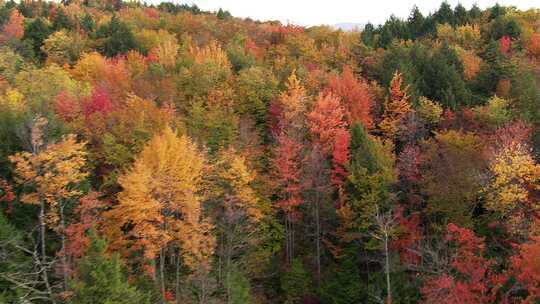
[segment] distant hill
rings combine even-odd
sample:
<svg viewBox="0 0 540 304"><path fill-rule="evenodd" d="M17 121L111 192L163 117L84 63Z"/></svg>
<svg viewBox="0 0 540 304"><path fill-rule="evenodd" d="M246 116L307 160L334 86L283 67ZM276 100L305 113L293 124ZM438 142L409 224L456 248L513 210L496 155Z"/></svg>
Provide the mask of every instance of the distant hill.
<svg viewBox="0 0 540 304"><path fill-rule="evenodd" d="M342 29L340 30L346 31L361 30L364 26L364 24L358 23L352 23L348 22L350 23L340 23L333 25L333 28L338 29Z"/></svg>

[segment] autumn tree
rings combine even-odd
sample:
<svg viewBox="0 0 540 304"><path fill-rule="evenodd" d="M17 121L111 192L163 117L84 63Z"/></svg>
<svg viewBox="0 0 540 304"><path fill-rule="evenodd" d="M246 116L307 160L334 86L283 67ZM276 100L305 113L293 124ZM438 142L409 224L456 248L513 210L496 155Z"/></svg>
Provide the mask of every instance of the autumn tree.
<svg viewBox="0 0 540 304"><path fill-rule="evenodd" d="M278 118L278 123L276 131L275 129L276 145L273 151L274 156L272 160L272 164L279 194L277 204L285 214L286 232L286 254L287 260L290 264L294 255L294 223L299 214L297 209L303 202L301 195L301 160L303 145L303 140L305 119L306 95L305 90L301 85L294 72L288 79L287 90L281 93L279 99L280 111Z"/></svg>
<svg viewBox="0 0 540 304"><path fill-rule="evenodd" d="M333 76L329 79L326 91L331 93L340 99L342 106L345 110L345 115L349 124L359 122L368 128L370 128L372 124L372 120L370 116L371 107L373 102L367 81L361 79L357 79L349 67L345 65L341 77Z"/></svg>
<svg viewBox="0 0 540 304"><path fill-rule="evenodd" d="M334 145L332 153L332 174L331 176L332 182L337 189L338 193L338 206L340 206L345 198L345 192L344 185L346 181L348 174L347 168L348 168L350 157L350 147L351 135L349 131L350 130L342 129L337 131L335 135Z"/></svg>
<svg viewBox="0 0 540 304"><path fill-rule="evenodd" d="M89 160L94 166L98 183L102 190L117 190L117 179L124 167L131 164L134 160L136 155L141 152L146 143L156 134L161 132L166 126L175 124L175 108L165 105L158 107L155 102L134 96L128 99L123 107L115 107L109 94L97 88L89 98L83 98L82 103L86 109L87 119L85 119L82 132L88 140Z"/></svg>
<svg viewBox="0 0 540 304"><path fill-rule="evenodd" d="M443 223L452 222L466 227L471 225L472 217L476 200L482 187L482 182L480 175L486 167L486 163L482 153L483 144L478 136L470 133L464 133L453 131L437 133L434 138L423 143L423 151L421 169L423 173L419 183L422 194L426 195L427 211L432 219Z"/></svg>
<svg viewBox="0 0 540 304"><path fill-rule="evenodd" d="M444 273L437 277L427 279L422 289L422 293L426 303L489 303L494 302L497 296L497 292L504 282L504 277L496 274L490 268L493 262L486 257L486 252L484 239L475 235L473 231L458 226L454 224L447 224L448 234L446 241L455 245L455 249L449 255L450 259L449 261L450 271Z"/></svg>
<svg viewBox="0 0 540 304"><path fill-rule="evenodd" d="M187 136L179 136L168 126L150 141L136 159L132 168L119 178L119 183L123 190L118 196L119 203L104 215L108 220L106 233L111 242L111 247L116 250L121 249L127 255L138 250L142 251L144 260L151 262L158 257L157 267L162 295L166 293L165 271L167 255L172 255L176 262L176 287L178 291L180 279L180 258L187 268L194 272L208 272L211 255L213 255L215 239L210 233L212 225L204 215L201 192L202 188L201 180L205 167L205 160L201 153ZM125 229L127 224L130 229Z"/></svg>
<svg viewBox="0 0 540 304"><path fill-rule="evenodd" d="M408 92L408 86L404 87L403 86L402 74L396 71L390 84L390 91L384 111L383 119L379 125L380 129L385 136L392 139L396 134L400 123L411 110Z"/></svg>
<svg viewBox="0 0 540 304"><path fill-rule="evenodd" d="M533 56L538 56L540 53L540 33L533 33L531 37L528 46L527 44L527 49L529 53Z"/></svg>
<svg viewBox="0 0 540 304"><path fill-rule="evenodd" d="M501 146L494 153L490 162L489 167L491 174L491 179L489 184L486 189L486 208L499 214L507 223L512 232L526 231L530 221L531 216L538 217L540 207L537 202L532 193L537 189L536 183L540 177L540 167L533 158L529 147L526 142L521 142L513 140Z"/></svg>
<svg viewBox="0 0 540 304"><path fill-rule="evenodd" d="M324 95L320 94L316 99L316 103L314 108L307 116L309 123L309 130L314 139L314 143L323 154L325 156L330 155L334 149L334 142L337 132L346 128L346 125L344 111L340 104L338 99L332 95Z"/></svg>
<svg viewBox="0 0 540 304"><path fill-rule="evenodd" d="M91 192L79 199L79 204L74 211L76 218L66 229L67 241L66 247L63 253L70 259L78 259L84 256L91 242L89 235L93 228L94 230L99 231L103 224L103 219L101 216L108 204L104 201L100 199L100 193L96 192Z"/></svg>
<svg viewBox="0 0 540 304"><path fill-rule="evenodd" d="M39 237L42 272L47 289L51 293L51 287L48 280L48 268L49 263L46 251L46 227L50 228L60 234L62 246L61 253L66 249L66 207L82 194L77 185L86 178L87 174L84 170L86 153L84 149L85 143L77 142L75 135L67 135L60 142L48 144L44 142L44 131L48 121L42 117L35 118L31 134L31 152L21 152L9 157L15 167L14 171L17 177L17 183L26 190L21 199L22 203L38 205L40 209L39 216ZM62 269L64 280L64 288L67 289L68 271L67 258L62 254Z"/></svg>
<svg viewBox="0 0 540 304"><path fill-rule="evenodd" d="M307 115L309 131L313 138L313 148L309 155L305 158L306 166L306 171L308 171L307 182L304 188L309 189L310 199L314 213L313 217L315 221L315 239L316 249L317 281L319 284L321 273L321 257L322 219L325 214L322 214L322 210L328 209L323 204L328 202L331 198L327 195L331 190L331 173L341 174L343 176L334 175L336 181L339 185L339 178L343 178L344 172L340 171L345 164L347 156L342 154L347 152L348 146L348 142L342 142L348 139L341 132L347 132L344 111L338 99L331 94L325 95L320 94L317 98L314 109ZM329 159L334 156L334 151L336 156L335 163L329 163ZM336 147L335 140L339 140L340 147ZM334 167L338 172L333 171Z"/></svg>
<svg viewBox="0 0 540 304"><path fill-rule="evenodd" d="M222 274L228 302L235 298L235 278L239 275L238 270L245 265L245 254L260 242L256 237L257 229L253 228L258 226L263 217L263 205L253 188L255 173L249 169L244 158L231 148L221 152L217 161L214 165L214 172L212 178L212 212L219 239L217 253L220 257L219 268Z"/></svg>
<svg viewBox="0 0 540 304"><path fill-rule="evenodd" d="M81 35L77 33L67 32L65 29L54 33L44 40L44 43L41 49L47 56L47 62L51 63L55 63L62 66L66 64L74 64L80 57L87 46L87 40Z"/></svg>
<svg viewBox="0 0 540 304"><path fill-rule="evenodd" d="M24 28L23 26L24 18L17 9L12 9L8 22L4 26L1 34L0 39L5 42L9 41L13 39L21 39L24 34Z"/></svg>
<svg viewBox="0 0 540 304"><path fill-rule="evenodd" d="M518 245L517 248L517 254L510 258L511 261L510 272L516 279L519 286L518 288L526 290L527 294L525 299L520 299L518 303L533 303L536 301L540 300L540 274L538 270L540 267L540 237L532 235L528 241Z"/></svg>

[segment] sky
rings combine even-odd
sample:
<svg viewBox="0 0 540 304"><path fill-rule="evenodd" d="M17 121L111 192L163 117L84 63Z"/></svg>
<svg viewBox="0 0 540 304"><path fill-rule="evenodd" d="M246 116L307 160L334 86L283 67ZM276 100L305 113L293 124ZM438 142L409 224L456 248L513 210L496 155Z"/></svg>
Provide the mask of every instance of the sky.
<svg viewBox="0 0 540 304"><path fill-rule="evenodd" d="M437 9L442 1L436 0L316 0L186 0L174 0L181 3L195 4L204 10L215 11L221 8L229 10L234 17L248 17L262 21L271 20L279 20L284 23L293 23L299 25L309 26L322 24L331 25L339 23L357 23L364 24L370 22L376 24L382 23L392 14L404 18L408 16L415 3L423 13L427 14ZM540 8L540 0L448 0L449 4L453 7L459 2L468 9L475 3L482 9L492 6L497 2L502 5L509 5L518 7L519 9Z"/></svg>

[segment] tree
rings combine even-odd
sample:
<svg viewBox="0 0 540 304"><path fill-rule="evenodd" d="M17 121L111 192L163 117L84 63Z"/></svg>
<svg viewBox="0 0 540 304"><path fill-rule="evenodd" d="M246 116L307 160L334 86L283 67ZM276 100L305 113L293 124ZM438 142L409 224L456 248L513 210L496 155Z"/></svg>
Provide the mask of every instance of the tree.
<svg viewBox="0 0 540 304"><path fill-rule="evenodd" d="M308 181L306 187L312 195L311 201L313 206L315 223L316 229L315 233L317 276L317 283L320 284L321 268L321 249L322 219L321 210L324 210L322 204L328 200L326 193L330 187L329 171L325 165L330 157L334 155L336 148L341 150L335 153L337 158L336 168L342 170L346 156L343 150L348 150L348 144L342 141L347 139L344 135L338 136L342 132L346 132L346 124L343 110L338 99L331 94L327 95L319 94L314 108L307 116L310 133L313 137L313 149L305 160L308 173L307 177ZM335 142L339 138L341 147L336 147ZM344 143L347 147L343 147Z"/></svg>
<svg viewBox="0 0 540 304"><path fill-rule="evenodd" d="M443 106L447 107L456 108L457 106L470 103L470 94L465 85L463 78L463 65L458 56L457 52L446 43L442 43L444 44L435 51L428 61L426 65L423 66L422 75L424 81L421 90L423 95L434 100L440 101Z"/></svg>
<svg viewBox="0 0 540 304"><path fill-rule="evenodd" d="M509 102L505 99L495 96L488 100L488 102L484 106L480 106L473 109L479 121L485 123L489 126L496 127L500 127L510 122L511 118L511 115L509 107Z"/></svg>
<svg viewBox="0 0 540 304"><path fill-rule="evenodd" d="M478 136L470 133L463 133L454 130L442 133L436 133L434 138L429 140L424 143L421 168L422 176L419 184L422 193L426 196L427 210L433 220L437 219L445 223L451 222L467 227L472 225L472 216L478 194L482 187L481 173L486 167L485 159L482 154L483 145Z"/></svg>
<svg viewBox="0 0 540 304"><path fill-rule="evenodd" d="M299 259L294 259L289 270L281 277L281 289L284 291L285 299L284 303L291 304L301 303L303 299L308 293L309 288L310 284L309 274Z"/></svg>
<svg viewBox="0 0 540 304"><path fill-rule="evenodd" d="M408 93L409 87L407 86L403 88L402 74L396 71L390 84L390 94L386 103L382 122L378 125L384 135L392 140L397 133L399 124L411 110Z"/></svg>
<svg viewBox="0 0 540 304"><path fill-rule="evenodd" d="M386 302L391 303L392 299L390 273L391 272L389 243L394 233L395 219L394 205L396 198L391 188L397 181L397 177L394 167L395 157L392 151L393 147L391 143L381 141L377 138L370 137L361 125L355 124L352 129L351 151L349 183L349 200L344 207L352 213L352 221L350 229L358 234L367 236L366 240L368 249L382 251L384 256L383 262L386 281Z"/></svg>
<svg viewBox="0 0 540 304"><path fill-rule="evenodd" d="M133 34L127 25L121 21L119 19L115 14L113 16L109 23L105 24L98 28L95 35L99 38L103 38L104 42L101 48L103 54L109 57L113 57L119 54L124 54L131 50L136 48L136 44L135 39Z"/></svg>
<svg viewBox="0 0 540 304"><path fill-rule="evenodd" d="M454 25L455 23L455 18L454 13L448 2L444 1L445 2L442 2L439 8L435 13L434 15L434 19L437 23L442 24L448 23L449 24Z"/></svg>
<svg viewBox="0 0 540 304"><path fill-rule="evenodd" d="M107 94L98 88L91 97L83 101L90 109L88 119L84 119L85 126L82 130L89 142L89 160L95 168L95 178L102 191L118 192L117 180L123 169L132 164L137 154L141 152L148 141L156 134L162 132L167 125L175 125L175 109L166 105L158 107L154 101L139 98L133 95L119 108L107 101L114 102Z"/></svg>
<svg viewBox="0 0 540 304"><path fill-rule="evenodd" d="M82 35L75 33L68 32L65 30L60 30L50 35L44 42L44 45L40 48L47 56L47 61L51 63L55 63L59 65L69 64L73 64L78 60L85 49L87 44L87 42Z"/></svg>
<svg viewBox="0 0 540 304"><path fill-rule="evenodd" d="M39 59L43 59L44 55L41 50L44 42L50 34L51 32L50 26L40 17L25 25L23 40L27 42L30 46L33 53L32 55Z"/></svg>
<svg viewBox="0 0 540 304"><path fill-rule="evenodd" d="M533 33L527 46L527 49L531 56L536 56L540 55L540 33Z"/></svg>
<svg viewBox="0 0 540 304"><path fill-rule="evenodd" d="M24 193L21 199L22 203L39 205L40 209L39 218L39 241L41 248L41 266L45 267L49 264L46 252L46 227L52 228L60 234L62 243L61 251L65 251L66 243L66 216L65 211L68 206L75 199L81 195L81 191L76 186L86 178L87 174L84 170L86 152L84 151L85 143L78 143L74 135L67 135L60 142L46 145L43 140L43 132L48 120L41 117L35 120L31 136L32 152L21 152L9 157L15 167L14 171L17 177L17 183L29 191ZM64 289L67 289L68 279L68 266L66 256L62 255L62 269L64 281ZM42 272L47 289L51 294L51 288L48 281L48 269L44 268Z"/></svg>
<svg viewBox="0 0 540 304"><path fill-rule="evenodd" d="M282 132L276 140L278 145L274 150L275 157L272 160L272 164L277 183L280 190L279 199L277 202L278 207L285 213L286 238L286 259L290 262L294 254L294 228L293 224L298 215L298 208L303 202L301 195L301 186L300 173L301 165L300 154L302 149L302 145Z"/></svg>
<svg viewBox="0 0 540 304"><path fill-rule="evenodd" d="M510 258L511 262L510 272L516 279L521 286L519 287L526 290L527 294L526 298L517 303L533 303L540 299L540 275L538 271L540 267L540 236L531 236L528 242L520 244L517 249L517 254Z"/></svg>
<svg viewBox="0 0 540 304"><path fill-rule="evenodd" d="M505 278L492 272L490 268L493 262L485 257L485 250L484 239L476 236L473 231L458 226L454 224L448 224L447 228L448 230L447 242L453 243L456 247L455 251L450 254L450 273L444 273L438 277L430 278L426 281L422 291L426 303L450 303L454 304L461 303L490 303L495 301L498 290L504 282Z"/></svg>
<svg viewBox="0 0 540 304"><path fill-rule="evenodd" d="M478 73L482 64L482 59L471 51L462 50L458 52L458 54L463 64L464 74L464 76L465 80L469 81L473 79Z"/></svg>
<svg viewBox="0 0 540 304"><path fill-rule="evenodd" d="M346 128L346 124L344 120L344 112L337 98L330 94L326 95L319 94L314 108L307 116L310 132L314 138L314 143L323 154L325 156L330 155L334 149L333 141L335 140L337 132Z"/></svg>
<svg viewBox="0 0 540 304"><path fill-rule="evenodd" d="M214 166L215 174L212 180L215 185L211 195L214 206L212 211L219 241L217 252L220 257L219 262L220 273L223 266L224 277L223 279L228 303L235 303L235 299L240 296L235 289L246 284L249 292L249 282L243 283L244 279L238 268L245 264L244 259L246 252L258 243L255 227L259 225L263 215L262 206L253 188L255 174L248 168L244 158L239 155L233 148L221 152L217 162Z"/></svg>
<svg viewBox="0 0 540 304"><path fill-rule="evenodd" d="M2 32L0 36L0 40L4 41L9 41L13 39L21 39L24 34L24 28L23 26L24 18L17 9L13 9L10 15L8 22L4 26Z"/></svg>
<svg viewBox="0 0 540 304"><path fill-rule="evenodd" d="M0 288L2 291L0 294L0 301L7 303L15 303L18 301L29 301L27 302L46 300L50 300L49 295L45 292L39 290L39 284L42 284L41 274L35 272L38 267L33 267L33 261L31 246L25 242L24 235L21 231L15 228L1 212L0 214L0 255L2 258L0 261ZM0 201L7 200L3 197L0 197Z"/></svg>
<svg viewBox="0 0 540 304"><path fill-rule="evenodd" d="M409 34L412 39L416 39L421 37L424 33L425 29L425 19L421 12L417 6L413 6L413 9L412 9L407 21L408 28Z"/></svg>
<svg viewBox="0 0 540 304"><path fill-rule="evenodd" d="M70 302L76 304L107 304L150 303L147 296L129 284L125 269L119 258L118 254L113 254L112 257L107 257L106 249L107 245L105 240L98 238L95 234L91 236L90 246L78 269L78 278L72 283L74 295Z"/></svg>
<svg viewBox="0 0 540 304"><path fill-rule="evenodd" d="M454 13L455 25L461 26L466 24L469 23L469 18L468 13L464 6L460 3L458 3L454 9Z"/></svg>
<svg viewBox="0 0 540 304"><path fill-rule="evenodd" d="M372 98L369 89L368 83L364 80L358 80L354 75L349 67L345 65L341 77L333 76L329 79L327 87L325 91L331 93L340 99L342 107L345 109L345 113L348 123L352 124L359 121L369 128L372 124L370 113L372 105Z"/></svg>
<svg viewBox="0 0 540 304"><path fill-rule="evenodd" d="M63 253L68 257L78 259L82 257L86 254L91 242L89 235L90 231L101 228L103 222L102 213L108 205L106 202L99 199L100 193L95 192L91 192L80 199L79 204L75 209L75 213L78 218L71 223L66 229L67 239L68 241L65 249Z"/></svg>
<svg viewBox="0 0 540 304"><path fill-rule="evenodd" d="M280 112L278 114L278 124L275 131L275 139L277 144L273 151L274 156L271 161L276 182L279 191L277 205L285 213L286 253L286 257L289 264L291 263L294 256L294 221L298 218L299 214L297 209L303 202L301 195L301 155L303 147L306 99L305 90L301 85L294 72L288 79L287 90L281 93L279 99Z"/></svg>
<svg viewBox="0 0 540 304"><path fill-rule="evenodd" d="M344 186L346 179L348 175L347 169L349 164L350 156L350 147L351 135L349 131L344 129L341 129L336 132L332 154L332 182L338 190L339 205L341 205L345 199Z"/></svg>
<svg viewBox="0 0 540 304"><path fill-rule="evenodd" d="M529 214L535 214L537 218L540 211L540 206L532 196L530 192L536 189L536 184L540 176L540 166L536 164L530 152L530 149L526 143L516 141L512 141L497 149L493 155L489 166L491 174L491 180L486 190L486 208L499 214L506 222L513 233L523 232L530 223Z"/></svg>
<svg viewBox="0 0 540 304"><path fill-rule="evenodd" d="M56 10L53 21L52 26L52 27L54 31L59 31L63 29L70 30L73 26L71 21L64 11L65 10L61 8Z"/></svg>
<svg viewBox="0 0 540 304"><path fill-rule="evenodd" d="M239 96L239 102L236 104L240 113L251 115L257 125L261 128L265 126L268 119L268 109L271 100L276 93L277 87L277 80L271 71L262 67L257 66L253 66L246 69L241 70L238 75L236 88Z"/></svg>
<svg viewBox="0 0 540 304"><path fill-rule="evenodd" d="M181 257L185 266L192 271L208 271L210 259L214 251L215 239L210 233L212 226L204 216L201 195L202 186L201 181L206 160L187 136L178 137L170 127L166 127L162 133L155 136L137 157L132 168L119 178L119 183L123 189L118 196L118 204L104 215L108 220L107 234L113 249L121 249L127 254L141 249L145 261L150 262L158 256L159 260L157 264L162 295L166 295L165 266L167 252L175 252L177 262ZM177 274L177 286L180 278ZM129 225L129 229L124 228ZM177 263L177 273L179 268Z"/></svg>

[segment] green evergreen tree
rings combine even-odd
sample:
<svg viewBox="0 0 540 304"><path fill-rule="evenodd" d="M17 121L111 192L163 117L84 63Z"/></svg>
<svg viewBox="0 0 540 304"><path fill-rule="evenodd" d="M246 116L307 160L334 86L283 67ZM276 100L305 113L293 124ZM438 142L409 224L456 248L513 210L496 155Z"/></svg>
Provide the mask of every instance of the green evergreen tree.
<svg viewBox="0 0 540 304"><path fill-rule="evenodd" d="M57 12L53 21L52 28L56 31L63 29L68 29L68 30L72 28L72 23L68 16L66 14L63 9L59 9Z"/></svg>
<svg viewBox="0 0 540 304"><path fill-rule="evenodd" d="M25 278L29 281L35 278L31 275L32 269L32 257L20 249L26 246L24 241L23 234L9 223L1 210L0 213L0 275L0 303L28 303L22 299L31 299L35 296L40 296L33 289L24 289L24 284L19 285L14 282L26 283ZM3 195L0 189L0 197Z"/></svg>
<svg viewBox="0 0 540 304"><path fill-rule="evenodd" d="M506 9L503 7L498 4L500 3L496 3L489 11L490 12L489 19L490 20L496 19L506 14Z"/></svg>
<svg viewBox="0 0 540 304"><path fill-rule="evenodd" d="M359 269L354 260L354 257L358 255L356 252L350 254L350 258L344 258L337 269L329 276L325 279L324 284L321 289L321 300L325 303L339 304L360 303L364 303L368 300L364 291L360 286L362 279ZM355 250L359 250L356 246L352 246Z"/></svg>
<svg viewBox="0 0 540 304"><path fill-rule="evenodd" d="M443 106L452 108L456 108L460 105L466 105L470 103L470 93L465 84L463 74L463 66L455 50L451 49L447 44L443 44L440 48L436 50L422 71L423 82L424 86L420 88L421 94L431 99L440 101Z"/></svg>
<svg viewBox="0 0 540 304"><path fill-rule="evenodd" d="M102 51L106 56L113 57L120 54L124 54L131 50L136 48L136 42L133 34L129 27L124 23L115 15L114 15L109 23L102 26L97 30L97 38L104 38L105 41L102 47Z"/></svg>
<svg viewBox="0 0 540 304"><path fill-rule="evenodd" d="M465 7L460 3L458 3L456 7L454 9L454 15L455 25L459 26L462 25L466 25L464 24L470 23L468 13Z"/></svg>
<svg viewBox="0 0 540 304"><path fill-rule="evenodd" d="M309 288L312 284L308 271L304 267L300 259L294 259L290 268L290 269L281 276L281 289L283 290L285 298L285 303L290 304L300 303L305 296L309 294Z"/></svg>
<svg viewBox="0 0 540 304"><path fill-rule="evenodd" d="M468 13L469 19L470 17L471 22L475 22L474 21L479 19L480 18L482 13L480 9L476 3L471 7L471 8Z"/></svg>
<svg viewBox="0 0 540 304"><path fill-rule="evenodd" d="M230 292L230 296L229 303L234 304L239 304L250 303L252 302L251 295L250 291L251 291L250 283L247 277L236 267L231 270L230 277L230 287L229 285Z"/></svg>
<svg viewBox="0 0 540 304"><path fill-rule="evenodd" d="M423 36L425 28L424 26L425 20L424 16L422 14L417 6L414 6L408 19L408 30L410 38L415 39L419 38L419 37Z"/></svg>
<svg viewBox="0 0 540 304"><path fill-rule="evenodd" d="M222 20L230 18L231 16L230 12L227 11L220 8L216 14L217 18Z"/></svg>
<svg viewBox="0 0 540 304"><path fill-rule="evenodd" d="M81 28L87 33L91 33L94 31L95 27L95 23L91 15L86 13L81 21Z"/></svg>
<svg viewBox="0 0 540 304"><path fill-rule="evenodd" d="M45 55L42 51L41 48L45 40L51 33L51 29L49 25L40 17L26 24L25 27L23 39L23 42L28 44L33 56L39 59L44 59Z"/></svg>
<svg viewBox="0 0 540 304"><path fill-rule="evenodd" d="M79 276L73 285L74 296L70 303L77 304L117 304L150 303L147 296L128 283L124 267L116 253L111 257L106 257L106 241L98 238L94 235L87 254L82 260L78 270Z"/></svg>
<svg viewBox="0 0 540 304"><path fill-rule="evenodd" d="M367 46L373 47L375 31L373 24L368 22L364 27L363 31L361 33L361 39L363 43Z"/></svg>
<svg viewBox="0 0 540 304"><path fill-rule="evenodd" d="M435 21L440 24L444 24L447 23L452 25L456 24L455 23L454 13L451 7L446 0L441 5L438 10L434 15Z"/></svg>

